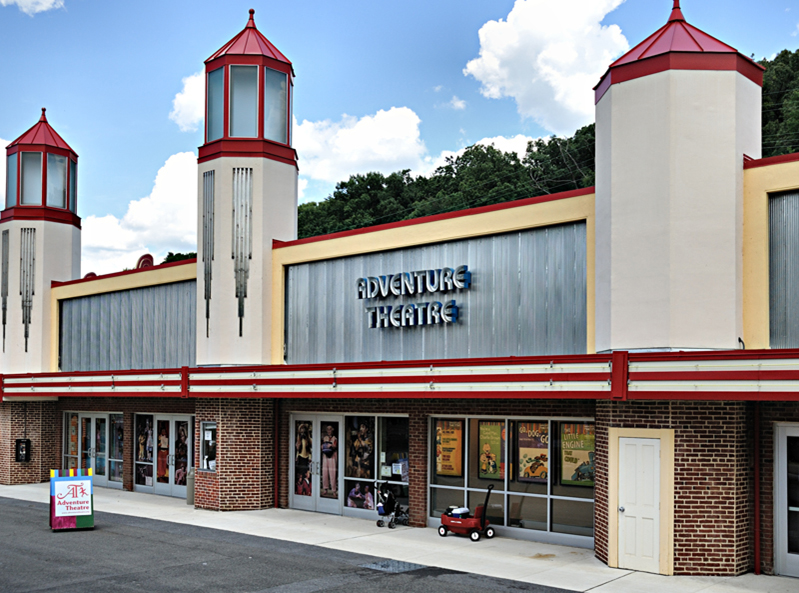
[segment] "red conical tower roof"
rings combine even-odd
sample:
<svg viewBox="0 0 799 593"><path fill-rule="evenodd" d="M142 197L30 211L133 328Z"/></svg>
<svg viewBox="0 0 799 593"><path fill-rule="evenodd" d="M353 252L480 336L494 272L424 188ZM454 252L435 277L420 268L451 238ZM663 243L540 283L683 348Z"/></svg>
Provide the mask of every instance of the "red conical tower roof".
<svg viewBox="0 0 799 593"><path fill-rule="evenodd" d="M59 148L70 152L77 157L77 153L70 147L52 127L48 122L45 113L47 108L42 108L42 114L38 122L6 147L9 148L16 146L29 146L33 145L40 146L50 146Z"/></svg>
<svg viewBox="0 0 799 593"><path fill-rule="evenodd" d="M672 11L667 23L610 65L608 69L595 89L597 103L610 85L667 70L736 70L757 84L762 85L762 73L765 69L749 58L741 54L735 49L688 23L682 13L679 0L674 0Z"/></svg>
<svg viewBox="0 0 799 593"><path fill-rule="evenodd" d="M244 29L204 62L207 64L223 56L263 56L284 64L293 72L292 64L257 28L254 21L254 9L250 9L248 22Z"/></svg>

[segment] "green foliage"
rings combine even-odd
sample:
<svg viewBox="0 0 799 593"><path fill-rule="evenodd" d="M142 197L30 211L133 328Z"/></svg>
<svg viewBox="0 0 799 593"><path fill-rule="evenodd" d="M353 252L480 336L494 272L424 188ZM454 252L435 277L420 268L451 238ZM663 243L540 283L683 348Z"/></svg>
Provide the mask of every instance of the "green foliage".
<svg viewBox="0 0 799 593"><path fill-rule="evenodd" d="M590 186L593 182L594 124L579 129L573 138L552 138L531 143L522 163L515 153L505 153L491 146L474 145L468 148L460 156L447 158L446 162L429 176L412 177L407 169L387 176L376 172L353 176L337 185L332 195L322 202L311 202L298 206L298 236L302 238L476 207Z"/></svg>
<svg viewBox="0 0 799 593"><path fill-rule="evenodd" d="M773 60L760 60L760 64L766 67L763 84L762 156L766 157L799 152L799 50L792 52L783 49Z"/></svg>
<svg viewBox="0 0 799 593"><path fill-rule="evenodd" d="M161 263L162 264L186 260L189 259L196 258L197 256L196 252L180 253L179 251L178 253L168 252L167 256L164 259Z"/></svg>

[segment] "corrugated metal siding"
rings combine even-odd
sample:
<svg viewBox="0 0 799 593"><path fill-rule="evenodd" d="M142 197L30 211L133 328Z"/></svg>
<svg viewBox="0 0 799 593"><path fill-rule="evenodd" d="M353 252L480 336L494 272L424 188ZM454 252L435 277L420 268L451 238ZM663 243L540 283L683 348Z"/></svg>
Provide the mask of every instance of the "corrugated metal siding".
<svg viewBox="0 0 799 593"><path fill-rule="evenodd" d="M294 364L330 362L429 359L586 353L586 297L587 268L585 222L580 222L519 232L291 266L288 271L286 324L287 362ZM456 266L466 264L472 273L472 289L437 295L417 295L361 300L357 298L357 278ZM458 323L408 328L369 329L364 308L373 305L392 305L454 299L460 308Z"/></svg>
<svg viewBox="0 0 799 593"><path fill-rule="evenodd" d="M770 344L771 348L799 348L799 280L799 191L772 196L769 201L769 254Z"/></svg>
<svg viewBox="0 0 799 593"><path fill-rule="evenodd" d="M60 345L60 367L62 371L86 371L167 368L196 365L196 281L186 281L126 291L122 291L65 300L61 304Z"/></svg>

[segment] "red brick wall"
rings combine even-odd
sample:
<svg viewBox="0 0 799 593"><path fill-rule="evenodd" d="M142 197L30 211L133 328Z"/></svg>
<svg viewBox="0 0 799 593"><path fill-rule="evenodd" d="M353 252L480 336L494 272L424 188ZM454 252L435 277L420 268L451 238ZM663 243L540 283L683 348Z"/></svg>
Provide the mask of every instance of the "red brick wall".
<svg viewBox="0 0 799 593"><path fill-rule="evenodd" d="M409 468L409 500L411 525L424 527L427 523L428 455L428 418L443 414L528 416L545 417L594 417L594 401L537 400L444 400L440 399L412 400L403 399L375 400L287 399L279 400L280 416L280 453L279 462L280 480L279 505L284 508L288 506L288 492L289 484L288 467L290 451L289 437L291 412L309 412L332 413L344 415L363 414L408 414L410 435Z"/></svg>
<svg viewBox="0 0 799 593"><path fill-rule="evenodd" d="M650 428L654 429L673 428L675 432L674 574L738 575L752 568L752 527L751 404L730 402L617 402L603 401L597 403L597 478L595 495L597 500L607 500L608 480L608 427ZM600 560L607 562L608 504L596 504L595 553Z"/></svg>
<svg viewBox="0 0 799 593"><path fill-rule="evenodd" d="M49 470L57 467L56 445L55 416L55 402L0 402L0 484L8 485L36 483L49 480ZM16 439L27 438L31 440L31 461L18 463L15 460L15 451Z"/></svg>
<svg viewBox="0 0 799 593"><path fill-rule="evenodd" d="M792 422L799 423L799 404L787 402L761 402L760 407L760 435L759 439L760 455L760 474L761 538L761 571L766 574L774 574L775 557L774 542L774 498L775 434L774 425L778 422Z"/></svg>
<svg viewBox="0 0 799 593"><path fill-rule="evenodd" d="M273 404L271 399L219 399L197 399L196 416L198 437L202 421L217 421L216 472L197 470L195 485L195 507L217 510L253 510L273 506L274 465ZM198 441L196 463L200 467Z"/></svg>

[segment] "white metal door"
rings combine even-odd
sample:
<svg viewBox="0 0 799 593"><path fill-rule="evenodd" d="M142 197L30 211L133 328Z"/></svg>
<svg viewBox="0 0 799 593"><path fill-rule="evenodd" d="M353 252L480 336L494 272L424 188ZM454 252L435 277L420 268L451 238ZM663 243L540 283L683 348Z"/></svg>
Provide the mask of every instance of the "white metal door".
<svg viewBox="0 0 799 593"><path fill-rule="evenodd" d="M775 566L777 574L799 577L799 426L777 426L775 478L776 503L774 509L775 541Z"/></svg>
<svg viewBox="0 0 799 593"><path fill-rule="evenodd" d="M342 434L343 418L339 416L308 414L296 414L291 416L290 437L292 443L290 465L290 508L323 512L334 514L341 514L343 506L343 477L341 471L343 456L339 449L344 445L338 442Z"/></svg>
<svg viewBox="0 0 799 593"><path fill-rule="evenodd" d="M619 438L619 473L618 548L619 567L646 572L659 573L660 505L660 440L641 438Z"/></svg>

